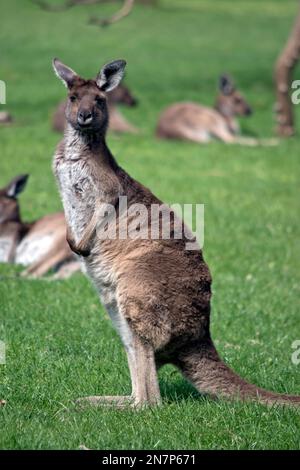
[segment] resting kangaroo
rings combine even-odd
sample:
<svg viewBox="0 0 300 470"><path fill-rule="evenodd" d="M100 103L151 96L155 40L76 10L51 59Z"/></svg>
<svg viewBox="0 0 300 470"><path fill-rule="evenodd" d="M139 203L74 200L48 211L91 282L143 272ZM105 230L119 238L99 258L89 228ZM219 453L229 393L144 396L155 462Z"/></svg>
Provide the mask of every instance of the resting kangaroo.
<svg viewBox="0 0 300 470"><path fill-rule="evenodd" d="M133 107L137 105L137 100L131 93L128 87L122 83L110 93L108 97L109 119L109 129L115 132L120 133L127 132L132 133L136 133L137 129L131 124L130 124L118 109L117 105L122 104L129 107ZM66 121L65 115L67 103L64 99L57 107L53 116L52 123L52 129L58 132L63 132L65 127Z"/></svg>
<svg viewBox="0 0 300 470"><path fill-rule="evenodd" d="M27 182L28 175L20 175L15 178L5 187L0 190L0 262L13 262L15 258L16 249L22 238L29 232L31 225L21 222L19 206L17 198L18 194L22 192Z"/></svg>
<svg viewBox="0 0 300 470"><path fill-rule="evenodd" d="M19 175L12 180L6 187L0 190L0 262L13 262L17 264L21 264L29 267L24 271L24 275L30 275L36 277L44 275L47 271L60 265L64 262L69 261L68 265L61 266L56 275L57 278L66 277L73 272L80 269L79 263L75 261L70 261L74 256L65 240L66 226L65 220L63 212L56 213L45 216L32 223L23 222L21 218L19 204L17 197L24 189L27 183L28 175Z"/></svg>
<svg viewBox="0 0 300 470"><path fill-rule="evenodd" d="M235 116L249 116L252 112L250 107L241 94L235 87L231 79L227 75L220 76L219 87L220 91L213 109L193 102L184 102L173 104L163 111L159 118L156 133L158 137L168 139L175 139L188 140L200 143L207 143L214 139L218 139L226 143L236 143L248 145L256 145L265 143L253 138L239 136L239 125ZM269 144L276 143L270 140L264 142Z"/></svg>
<svg viewBox="0 0 300 470"><path fill-rule="evenodd" d="M53 165L64 207L67 224L67 239L72 250L82 257L88 274L98 291L100 298L121 338L126 350L132 383L132 397L101 397L95 396L82 398L79 403L101 404L105 403L142 405L147 403L156 404L160 402L160 392L157 377L157 368L167 363L176 365L199 391L232 399L255 400L265 403L300 404L300 397L279 394L261 389L245 381L232 371L220 358L211 339L209 325L211 289L211 276L200 249L186 250L186 243L190 236L184 235L180 240L173 236L175 224L184 225L173 213L171 217L171 237L145 238L125 236L100 236L100 231L107 222L104 214L113 207L117 213L116 228L120 233L127 214L120 202L120 196L126 196L131 230L135 225L138 232L149 234L151 229L160 225L160 214L153 218L149 228L147 215L141 222L136 207L145 206L148 214L153 205L161 203L149 190L129 176L117 163L107 146L105 138L108 119L106 94L118 85L124 72L126 61L118 60L105 65L94 79L86 80L55 58L53 64L55 72L68 88L67 125L64 136L55 153ZM171 215L171 209L164 207Z"/></svg>

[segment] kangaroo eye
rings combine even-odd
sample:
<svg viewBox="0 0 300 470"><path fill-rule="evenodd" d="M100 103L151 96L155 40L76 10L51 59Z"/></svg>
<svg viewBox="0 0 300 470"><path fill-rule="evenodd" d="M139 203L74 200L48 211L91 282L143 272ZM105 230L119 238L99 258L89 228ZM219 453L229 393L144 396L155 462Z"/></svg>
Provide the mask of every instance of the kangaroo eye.
<svg viewBox="0 0 300 470"><path fill-rule="evenodd" d="M69 98L71 102L75 102L77 98L75 95L71 95Z"/></svg>
<svg viewBox="0 0 300 470"><path fill-rule="evenodd" d="M96 96L95 101L96 99L97 104L102 105L104 102L105 101L104 98L100 97L101 96Z"/></svg>

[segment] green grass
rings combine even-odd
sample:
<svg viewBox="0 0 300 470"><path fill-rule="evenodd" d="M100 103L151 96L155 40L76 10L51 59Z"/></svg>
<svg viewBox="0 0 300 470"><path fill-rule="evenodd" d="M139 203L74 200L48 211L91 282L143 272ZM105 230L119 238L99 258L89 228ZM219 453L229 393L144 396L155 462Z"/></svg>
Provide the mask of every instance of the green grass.
<svg viewBox="0 0 300 470"><path fill-rule="evenodd" d="M152 137L158 113L166 105L176 100L190 99L209 104L213 102L218 75L224 71L231 73L255 110L254 116L241 122L244 132L261 137L271 136L274 128L272 74L273 63L288 33L296 7L295 1L162 0L162 9L136 7L131 16L110 28L98 29L87 25L88 16L98 13L104 16L115 10L113 6L78 7L59 14L45 13L28 0L0 0L1 22L1 51L0 78L7 82L7 107L17 119L13 127L0 129L1 186L15 174L30 172L29 184L21 199L23 217L29 220L60 209L61 205L51 170L51 160L58 138L50 129L50 114L65 92L52 72L51 59L56 55L84 76L94 75L103 62L124 56L128 62L127 81L140 101L138 109L123 111L142 132L139 136L109 137L109 145L122 166L166 202L205 203L205 257L213 274L212 332L220 353L238 373L259 385L281 392L300 393L299 368L291 363L292 341L300 339L299 316L300 275L299 174L299 137L282 142L276 148L242 148L215 143L203 146L185 143L161 142ZM119 340L87 279L79 274L64 282L33 281L13 279L19 269L1 265L0 275L12 277L0 280L0 338L7 344L7 364L0 366L0 397L8 401L0 411L0 449L76 449L81 444L97 449L300 449L299 412L290 409L268 408L255 404L231 404L199 397L173 368L167 367L158 374L164 403L160 408L141 411L102 409L79 412L72 407L73 398L91 394L128 394L130 387L125 356Z"/></svg>

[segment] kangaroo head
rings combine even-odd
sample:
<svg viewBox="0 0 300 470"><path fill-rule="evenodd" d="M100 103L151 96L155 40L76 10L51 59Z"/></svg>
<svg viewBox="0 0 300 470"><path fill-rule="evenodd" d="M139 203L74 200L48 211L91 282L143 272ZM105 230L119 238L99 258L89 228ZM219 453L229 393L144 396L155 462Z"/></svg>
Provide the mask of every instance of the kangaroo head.
<svg viewBox="0 0 300 470"><path fill-rule="evenodd" d="M66 118L69 124L76 130L85 133L105 133L108 123L108 112L106 98L106 94L116 88L122 80L126 63L124 60L117 60L103 66L95 79L86 80L82 78L71 69L55 58L53 62L54 71L68 89L68 97L66 109Z"/></svg>
<svg viewBox="0 0 300 470"><path fill-rule="evenodd" d="M18 194L23 191L27 183L28 175L19 175L12 180L8 185L0 190L0 223L11 222L11 221L20 222L20 218L19 203L17 198Z"/></svg>
<svg viewBox="0 0 300 470"><path fill-rule="evenodd" d="M219 80L219 89L220 93L218 97L216 106L220 113L227 117L238 116L249 116L252 112L251 108L242 95L236 88L233 82L230 77L226 75L222 75Z"/></svg>
<svg viewBox="0 0 300 470"><path fill-rule="evenodd" d="M120 83L120 85L113 90L109 95L109 102L115 104L124 104L124 105L129 107L133 107L137 105L137 100L131 93L128 87L122 83Z"/></svg>

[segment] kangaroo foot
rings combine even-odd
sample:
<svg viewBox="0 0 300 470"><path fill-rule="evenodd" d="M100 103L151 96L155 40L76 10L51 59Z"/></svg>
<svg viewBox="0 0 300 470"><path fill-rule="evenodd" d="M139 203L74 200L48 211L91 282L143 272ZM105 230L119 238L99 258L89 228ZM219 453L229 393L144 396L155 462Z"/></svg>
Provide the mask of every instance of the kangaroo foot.
<svg viewBox="0 0 300 470"><path fill-rule="evenodd" d="M129 406L132 406L134 402L134 398L130 396L89 396L87 397L80 398L75 401L75 404L81 408L89 406L94 406L98 407L103 406L109 406L119 408L125 408Z"/></svg>
<svg viewBox="0 0 300 470"><path fill-rule="evenodd" d="M120 409L131 407L137 409L142 409L148 405L153 404L157 405L160 402L151 403L147 401L138 399L132 396L89 396L87 397L80 398L75 401L75 404L80 408L84 408L90 406L94 406L98 407L105 406L114 407Z"/></svg>

